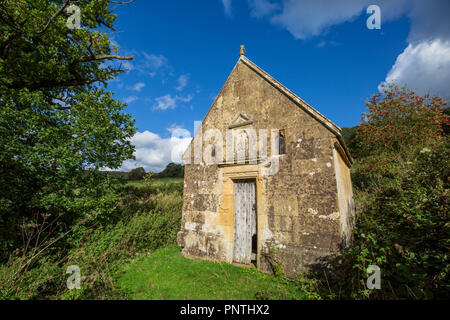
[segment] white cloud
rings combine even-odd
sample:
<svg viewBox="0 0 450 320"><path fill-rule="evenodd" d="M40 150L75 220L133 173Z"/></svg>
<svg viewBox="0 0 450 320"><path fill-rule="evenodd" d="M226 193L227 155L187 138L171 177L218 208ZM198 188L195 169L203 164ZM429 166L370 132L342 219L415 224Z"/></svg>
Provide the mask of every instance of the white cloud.
<svg viewBox="0 0 450 320"><path fill-rule="evenodd" d="M320 41L316 46L317 48L321 48L326 46L326 41Z"/></svg>
<svg viewBox="0 0 450 320"><path fill-rule="evenodd" d="M153 110L160 110L175 109L177 105L177 102L181 101L182 102L190 102L194 96L190 95L186 97L182 97L178 96L172 97L171 93L166 95L162 96L155 99L156 103L158 103L154 106Z"/></svg>
<svg viewBox="0 0 450 320"><path fill-rule="evenodd" d="M135 57L133 61L108 61L104 63L109 63L117 67L121 66L121 67L138 73L141 75L149 76L151 78L155 77L159 73L166 74L164 73L169 73L172 71L172 67L169 63L168 58L161 54L150 54L144 51L128 50L123 50L124 54Z"/></svg>
<svg viewBox="0 0 450 320"><path fill-rule="evenodd" d="M157 70L163 67L168 65L168 59L164 56L160 54L161 55L150 54L150 55L145 52L143 52L144 60L144 66L152 69Z"/></svg>
<svg viewBox="0 0 450 320"><path fill-rule="evenodd" d="M296 39L305 39L322 34L331 27L354 19L365 13L368 6L374 4L380 6L382 23L396 19L407 14L411 22L411 29L409 37L409 42L428 40L438 38L450 39L450 19L447 18L450 11L450 0L435 0L431 1L417 0L341 0L337 1L323 0L283 0L281 12L278 12L278 3L272 3L267 0L249 0L249 6L253 17L268 17L272 23L280 25L290 32ZM365 24L360 27L365 27Z"/></svg>
<svg viewBox="0 0 450 320"><path fill-rule="evenodd" d="M450 0L435 0L431 1L413 0L407 3L409 10L408 14L411 21L411 29L409 37L409 41L413 43L419 41L432 40L437 38L450 40L450 20L448 17L450 10Z"/></svg>
<svg viewBox="0 0 450 320"><path fill-rule="evenodd" d="M272 3L267 0L249 0L248 2L251 10L251 16L258 18L260 18L271 15L272 14L280 7L278 3Z"/></svg>
<svg viewBox="0 0 450 320"><path fill-rule="evenodd" d="M411 28L408 38L409 45L397 59L394 65L386 77L387 82L394 82L407 85L420 93L427 92L449 97L449 78L450 66L449 62L450 20L447 15L450 10L450 0L440 0L427 1L419 0L341 0L337 1L325 0L283 0L281 11L274 8L268 0L249 0L249 6L253 17L267 17L270 22L281 26L287 30L297 39L306 39L326 33L330 27L353 20L363 15L370 16L365 12L368 6L374 4L379 6L381 10L382 30L385 22L397 19L402 16L408 16L411 24ZM320 41L316 46L320 48L333 43L326 41ZM365 23L359 27L365 28Z"/></svg>
<svg viewBox="0 0 450 320"><path fill-rule="evenodd" d="M338 42L334 41L325 41L323 40L316 44L317 49L318 48L322 48L328 46L337 46L342 45Z"/></svg>
<svg viewBox="0 0 450 320"><path fill-rule="evenodd" d="M137 96L130 96L126 98L125 97L124 102L127 104L129 104L139 99L138 98Z"/></svg>
<svg viewBox="0 0 450 320"><path fill-rule="evenodd" d="M145 52L133 52L135 59L134 64L127 62L124 63L123 66L131 70L135 70L141 74L141 75L145 75L151 77L149 78L154 78L158 73L171 72L172 68L168 60L164 55L160 54L149 54Z"/></svg>
<svg viewBox="0 0 450 320"><path fill-rule="evenodd" d="M284 0L282 12L273 16L270 21L285 28L297 39L306 39L312 36L316 36L322 33L329 27L358 17L367 6L370 0L364 0L360 1L350 0L331 1L327 0L317 0L313 1L307 0Z"/></svg>
<svg viewBox="0 0 450 320"><path fill-rule="evenodd" d="M154 110L161 110L174 109L176 105L176 99L174 98L169 94L167 94L167 95L159 97L155 99L157 103L157 104L154 108Z"/></svg>
<svg viewBox="0 0 450 320"><path fill-rule="evenodd" d="M173 135L179 137L190 137L190 133L189 130L185 129L182 127L175 124L168 128L166 129Z"/></svg>
<svg viewBox="0 0 450 320"><path fill-rule="evenodd" d="M405 85L421 94L427 93L440 95L448 99L450 98L450 41L437 39L432 41L425 41L414 44L409 44L407 48L398 56L396 61L386 77L385 82L388 83L394 82L401 86Z"/></svg>
<svg viewBox="0 0 450 320"><path fill-rule="evenodd" d="M130 71L135 69L134 65L131 62L127 61L122 61L121 63L123 67L124 68L129 70Z"/></svg>
<svg viewBox="0 0 450 320"><path fill-rule="evenodd" d="M133 87L128 87L128 89L131 89L129 90L140 92L142 89L143 88L145 87L145 83L141 82L138 82L140 83L136 83Z"/></svg>
<svg viewBox="0 0 450 320"><path fill-rule="evenodd" d="M187 86L190 76L186 74L184 75L180 75L178 79L178 87L177 85L176 90L181 91Z"/></svg>
<svg viewBox="0 0 450 320"><path fill-rule="evenodd" d="M193 99L193 95L189 95L186 97L177 97L178 100L184 102L189 102Z"/></svg>
<svg viewBox="0 0 450 320"><path fill-rule="evenodd" d="M229 17L232 15L232 7L231 5L232 1L230 0L221 0L224 7L225 14Z"/></svg>
<svg viewBox="0 0 450 320"><path fill-rule="evenodd" d="M136 160L129 160L125 161L119 170L124 171L128 171L138 167L144 167L146 171L158 172L163 170L169 162L182 163L182 156L191 141L191 136L189 131L180 127L167 129L172 132L172 138L164 138L150 131L138 132L131 138L131 142L136 148L135 154Z"/></svg>

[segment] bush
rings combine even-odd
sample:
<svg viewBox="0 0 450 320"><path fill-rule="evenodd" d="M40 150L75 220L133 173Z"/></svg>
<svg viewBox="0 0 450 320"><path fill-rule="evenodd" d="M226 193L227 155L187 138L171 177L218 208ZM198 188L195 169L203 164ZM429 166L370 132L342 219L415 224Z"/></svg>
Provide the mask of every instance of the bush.
<svg viewBox="0 0 450 320"><path fill-rule="evenodd" d="M450 263L448 249L450 242L450 228L448 216L449 209L448 180L449 176L448 172L450 155L447 147L443 145L432 149L424 149L418 152L415 159L403 167L391 182L380 187L365 199L367 203L358 217L355 233L355 246L348 251L349 256L353 258L354 267L363 275L368 265L374 264L381 267L384 289L369 292L372 296L386 298L449 298L449 271Z"/></svg>
<svg viewBox="0 0 450 320"><path fill-rule="evenodd" d="M157 178L183 178L184 176L184 166L180 164L173 163L169 163L163 171L154 175Z"/></svg>
<svg viewBox="0 0 450 320"><path fill-rule="evenodd" d="M133 181L138 180L142 180L144 177L146 173L144 168L142 167L138 167L140 168L136 168L132 170L131 170L128 176L128 179Z"/></svg>
<svg viewBox="0 0 450 320"><path fill-rule="evenodd" d="M322 293L330 298L387 299L407 298L412 299L435 298L449 298L449 271L450 265L448 249L450 244L449 201L449 141L443 130L450 117L442 111L446 103L439 97L419 96L405 88L400 89L395 86L390 86L382 93L375 95L367 102L369 113L363 116L363 122L358 128L354 141L358 151L357 160L352 171L352 177L359 209L356 217L353 246L344 251L344 255L328 260L336 267L326 273L327 279L322 279ZM366 271L369 264L381 267L382 285L381 290L367 290L366 283L367 275Z"/></svg>
<svg viewBox="0 0 450 320"><path fill-rule="evenodd" d="M134 187L126 186L117 192L122 199L115 212L106 219L99 220L87 225L82 225L72 233L66 241L66 247L61 251L54 246L50 247L41 258L24 268L24 262L29 257L12 256L7 264L0 267L0 299L116 299L124 297L120 291L115 290L114 279L121 266L135 256L145 254L159 248L175 244L181 221L182 191L182 183L175 186L160 187L166 192L161 193L149 186L143 187ZM69 265L77 265L81 268L82 282L82 289L69 291L66 287L66 281L68 276L64 273Z"/></svg>

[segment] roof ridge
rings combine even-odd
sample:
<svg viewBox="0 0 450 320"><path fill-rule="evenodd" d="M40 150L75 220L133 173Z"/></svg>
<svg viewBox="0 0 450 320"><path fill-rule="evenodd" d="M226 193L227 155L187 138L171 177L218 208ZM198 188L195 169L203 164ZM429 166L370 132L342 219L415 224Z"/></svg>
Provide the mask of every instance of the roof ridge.
<svg viewBox="0 0 450 320"><path fill-rule="evenodd" d="M242 54L238 61L238 64L240 60L266 80L273 86L279 90L283 93L290 99L313 117L322 124L328 129L336 136L346 155L350 165L354 162L343 139L342 134L342 129L327 118L322 114L299 97L286 87L279 82L265 71L258 66Z"/></svg>
<svg viewBox="0 0 450 320"><path fill-rule="evenodd" d="M283 93L290 99L322 124L334 134L343 148L350 164L352 164L353 160L343 139L340 127L335 124L295 94L258 66L243 55L241 55L230 74L205 115L201 122L202 126L204 121L208 116L220 95L235 69L241 61L258 74ZM185 153L189 150L193 140L197 133L198 130L194 132L193 138L186 149Z"/></svg>
<svg viewBox="0 0 450 320"><path fill-rule="evenodd" d="M335 124L330 120L314 108L299 97L269 74L254 63L244 56L240 56L239 60L240 60L255 71L286 95L298 105L304 109L319 121L327 127L336 134L341 135L341 128Z"/></svg>

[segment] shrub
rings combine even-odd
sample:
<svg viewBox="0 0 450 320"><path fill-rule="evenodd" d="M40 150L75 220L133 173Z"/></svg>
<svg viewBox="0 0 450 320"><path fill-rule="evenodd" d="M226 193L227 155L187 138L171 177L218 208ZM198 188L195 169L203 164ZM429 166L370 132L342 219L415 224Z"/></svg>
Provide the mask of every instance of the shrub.
<svg viewBox="0 0 450 320"><path fill-rule="evenodd" d="M62 250L54 245L49 247L40 258L24 267L24 261L29 258L15 255L11 257L8 263L0 267L0 299L115 299L122 298L122 293L115 289L113 280L122 265L135 256L145 254L158 248L175 244L178 230L181 222L182 186L178 182L177 186L160 187L165 193L160 193L151 187L134 187L126 186L116 192L122 198L115 211L109 217L94 220L87 224L82 224L69 235ZM82 274L81 289L69 291L66 287L67 276L65 272L69 265L79 265Z"/></svg>
<svg viewBox="0 0 450 320"><path fill-rule="evenodd" d="M355 166L358 182L362 180L367 183L383 184L383 178L391 179L399 174L400 166L411 161L417 151L427 146L431 147L445 143L444 126L449 123L450 118L444 111L447 104L441 97L419 96L407 88L399 88L393 84L384 88L384 91L373 96L366 103L369 112L362 115L362 123L358 126L356 136L353 140L355 147L358 162Z"/></svg>
<svg viewBox="0 0 450 320"><path fill-rule="evenodd" d="M180 178L184 177L184 166L180 164L174 163L169 163L163 171L159 173L155 174L155 177L160 178Z"/></svg>
<svg viewBox="0 0 450 320"><path fill-rule="evenodd" d="M329 297L362 298L366 299L381 298L405 298L416 299L449 297L449 283L448 274L450 265L448 250L450 242L450 226L448 217L449 158L450 160L448 137L444 133L443 127L448 124L448 115L443 112L446 103L440 97L418 96L408 89L389 86L383 92L372 97L367 103L369 113L364 115L354 140L357 144L358 156L352 174L357 201L361 204L355 224L355 238L353 246L346 250L342 256L333 261L337 268L328 273L327 288L323 288ZM377 265L381 268L382 286L381 290L366 290L366 270L369 265Z"/></svg>
<svg viewBox="0 0 450 320"><path fill-rule="evenodd" d="M128 175L129 180L142 180L144 177L146 173L144 168L142 167L138 167L140 168L136 168L130 171L129 176Z"/></svg>

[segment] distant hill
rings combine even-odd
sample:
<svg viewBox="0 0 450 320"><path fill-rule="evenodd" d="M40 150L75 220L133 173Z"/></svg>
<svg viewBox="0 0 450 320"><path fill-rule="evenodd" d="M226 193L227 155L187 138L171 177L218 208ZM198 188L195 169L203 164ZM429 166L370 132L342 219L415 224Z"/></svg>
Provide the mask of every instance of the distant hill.
<svg viewBox="0 0 450 320"><path fill-rule="evenodd" d="M159 173L155 173L154 177L159 178L183 178L184 176L184 172L185 166L180 164L174 163L169 163L164 170Z"/></svg>
<svg viewBox="0 0 450 320"><path fill-rule="evenodd" d="M184 169L185 169L184 165L179 164L175 163L169 163L163 171L154 174L152 178L184 178ZM114 177L126 180L139 180L143 179L146 172L144 168L140 167L134 169L129 172L117 171L106 171L105 173L112 177Z"/></svg>

